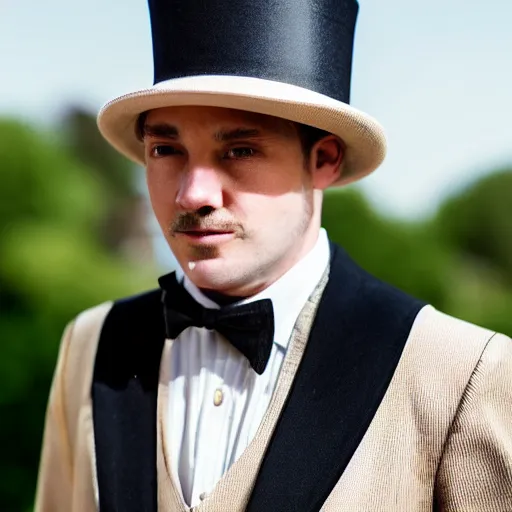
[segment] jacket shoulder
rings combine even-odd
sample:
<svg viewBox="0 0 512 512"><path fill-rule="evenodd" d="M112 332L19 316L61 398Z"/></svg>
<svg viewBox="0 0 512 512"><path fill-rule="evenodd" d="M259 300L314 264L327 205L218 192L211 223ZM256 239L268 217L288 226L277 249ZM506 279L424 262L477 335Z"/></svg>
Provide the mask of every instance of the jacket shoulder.
<svg viewBox="0 0 512 512"><path fill-rule="evenodd" d="M448 378L454 375L460 375L465 387L482 369L491 366L512 363L512 340L508 336L451 316L437 310L431 306L426 306L419 314L411 331L411 341L421 348L425 348L425 352L437 361L437 367L445 372Z"/></svg>
<svg viewBox="0 0 512 512"><path fill-rule="evenodd" d="M422 402L435 410L449 412L449 416L452 418L478 366L488 347L501 335L489 330L440 312L429 304L420 310L413 323L401 362L401 375L408 384L407 388L412 397L430 397Z"/></svg>
<svg viewBox="0 0 512 512"><path fill-rule="evenodd" d="M397 371L410 385L408 391L421 394L425 393L425 386L429 386L443 394L448 393L457 403L462 395L477 365L488 348L501 341L503 336L492 331L446 314L426 303L413 297L393 286L380 280L359 267L338 247L332 246L337 262L334 266L340 269L338 280L341 286L352 288L351 299L344 307L352 307L351 316L364 318L360 323L370 322L372 330L381 338L382 334L391 330L398 335L405 335L405 344Z"/></svg>
<svg viewBox="0 0 512 512"><path fill-rule="evenodd" d="M498 333L488 329L449 315L442 312L436 309L432 306L428 305L421 310L418 315L411 331L411 338L417 343L423 346L427 345L438 350L458 353L460 357L465 357L471 359L476 364L489 341Z"/></svg>
<svg viewBox="0 0 512 512"><path fill-rule="evenodd" d="M334 265L342 272L338 279L341 287L347 287L347 283L355 290L351 294L352 303L357 303L358 307L355 313L359 312L372 319L373 324L377 318L384 318L387 324L394 324L406 317L412 319L407 345L416 345L425 350L431 351L433 356L440 357L444 353L454 351L460 357L466 358L476 364L486 345L496 333L492 331L446 314L436 309L431 305L379 279L357 265L346 253L343 249L331 243L331 250L335 256Z"/></svg>

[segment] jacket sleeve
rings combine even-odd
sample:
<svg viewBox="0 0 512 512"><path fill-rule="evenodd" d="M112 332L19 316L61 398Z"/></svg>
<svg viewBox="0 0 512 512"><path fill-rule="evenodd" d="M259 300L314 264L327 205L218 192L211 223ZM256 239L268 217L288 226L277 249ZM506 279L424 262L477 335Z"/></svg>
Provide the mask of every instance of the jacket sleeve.
<svg viewBox="0 0 512 512"><path fill-rule="evenodd" d="M443 454L438 471L435 490L436 510L443 512L497 512L512 511L512 339L496 333L488 342L478 363L475 368L467 385L446 441Z"/></svg>
<svg viewBox="0 0 512 512"><path fill-rule="evenodd" d="M54 375L48 402L36 494L35 512L68 512L72 510L73 480L73 468L72 453L66 415L66 408L64 388L64 377L66 370L67 357L74 324L70 323L65 329L60 346L56 369Z"/></svg>

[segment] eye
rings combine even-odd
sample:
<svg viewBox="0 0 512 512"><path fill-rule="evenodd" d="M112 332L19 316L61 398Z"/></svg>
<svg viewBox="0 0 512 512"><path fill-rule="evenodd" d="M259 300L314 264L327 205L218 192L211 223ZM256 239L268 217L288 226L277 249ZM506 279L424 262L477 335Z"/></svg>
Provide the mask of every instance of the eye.
<svg viewBox="0 0 512 512"><path fill-rule="evenodd" d="M239 147L233 148L228 150L225 154L224 158L231 159L244 159L249 158L255 155L257 153L254 149L247 147Z"/></svg>
<svg viewBox="0 0 512 512"><path fill-rule="evenodd" d="M166 145L154 145L150 150L150 155L153 157L157 157L155 158L181 154L181 152L172 146Z"/></svg>

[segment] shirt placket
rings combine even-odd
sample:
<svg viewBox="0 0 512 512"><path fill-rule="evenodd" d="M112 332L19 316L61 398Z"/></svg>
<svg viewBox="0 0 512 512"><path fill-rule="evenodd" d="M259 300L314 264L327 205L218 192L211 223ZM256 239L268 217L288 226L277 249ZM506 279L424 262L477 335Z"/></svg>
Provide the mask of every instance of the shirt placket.
<svg viewBox="0 0 512 512"><path fill-rule="evenodd" d="M203 405L204 410L201 421L201 433L199 437L200 444L197 454L195 463L196 471L200 472L201 476L197 483L196 490L196 495L202 501L211 493L215 484L223 474L221 464L225 457L227 449L228 438L226 430L226 426L232 405L231 398L222 378L212 373L206 388Z"/></svg>

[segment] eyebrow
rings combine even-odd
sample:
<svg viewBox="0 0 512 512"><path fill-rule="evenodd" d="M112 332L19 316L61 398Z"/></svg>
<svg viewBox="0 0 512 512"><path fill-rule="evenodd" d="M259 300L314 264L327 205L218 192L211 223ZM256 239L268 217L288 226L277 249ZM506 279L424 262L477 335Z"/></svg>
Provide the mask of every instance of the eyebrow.
<svg viewBox="0 0 512 512"><path fill-rule="evenodd" d="M254 138L263 136L261 130L254 128L248 128L241 127L231 130L220 130L214 134L213 139L219 142L230 142L242 139ZM160 123L156 124L144 124L142 130L142 137L147 136L152 137L172 139L174 140L180 137L179 131L177 127L166 123Z"/></svg>
<svg viewBox="0 0 512 512"><path fill-rule="evenodd" d="M260 130L253 128L237 128L232 130L227 131L221 130L217 132L214 136L214 140L221 142L231 142L236 140L260 137L262 134Z"/></svg>
<svg viewBox="0 0 512 512"><path fill-rule="evenodd" d="M144 123L142 130L142 137L148 136L153 137L173 139L179 138L179 130L175 126L164 123L154 124L150 124Z"/></svg>

